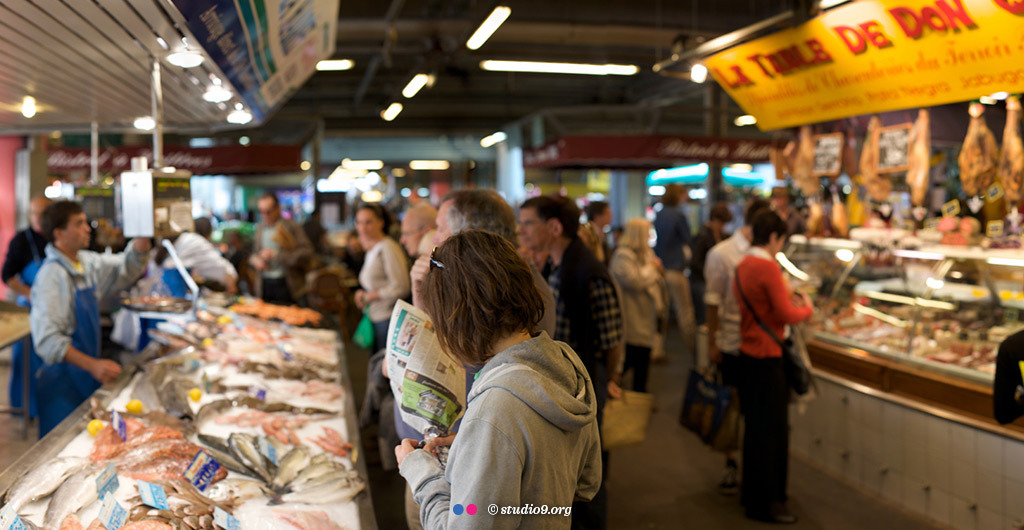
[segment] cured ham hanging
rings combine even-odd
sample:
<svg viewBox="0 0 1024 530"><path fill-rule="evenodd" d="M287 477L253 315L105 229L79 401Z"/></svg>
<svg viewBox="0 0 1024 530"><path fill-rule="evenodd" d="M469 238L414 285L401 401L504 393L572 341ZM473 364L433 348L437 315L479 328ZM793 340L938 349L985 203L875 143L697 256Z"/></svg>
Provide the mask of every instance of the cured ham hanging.
<svg viewBox="0 0 1024 530"><path fill-rule="evenodd" d="M867 133L862 149L860 160L860 171L869 196L875 202L887 202L892 188L891 182L887 176L878 174L878 132L881 126L881 122L877 116L873 116L869 121Z"/></svg>
<svg viewBox="0 0 1024 530"><path fill-rule="evenodd" d="M919 207L924 205L929 185L929 178L931 151L930 120L929 112L921 108L917 119L910 131L908 161L908 169L906 175L906 181L911 191L912 206Z"/></svg>
<svg viewBox="0 0 1024 530"><path fill-rule="evenodd" d="M972 103L969 108L971 119L963 146L959 155L960 179L964 192L969 196L976 196L984 193L993 182L996 175L999 159L999 150L993 134L986 124L983 118L984 108L980 103Z"/></svg>
<svg viewBox="0 0 1024 530"><path fill-rule="evenodd" d="M1007 118L1003 138L1003 142L997 174L1005 193L1007 199L1011 205L1019 205L1021 197L1022 180L1024 180L1024 146L1022 142L1020 126L1021 118L1021 103L1017 97L1011 97L1007 99Z"/></svg>

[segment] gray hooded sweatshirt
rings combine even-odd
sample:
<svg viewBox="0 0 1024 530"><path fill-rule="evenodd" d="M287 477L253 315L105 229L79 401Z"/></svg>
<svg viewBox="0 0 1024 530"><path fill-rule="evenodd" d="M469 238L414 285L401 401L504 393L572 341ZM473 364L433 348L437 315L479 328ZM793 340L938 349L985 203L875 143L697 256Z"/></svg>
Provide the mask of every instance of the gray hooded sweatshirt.
<svg viewBox="0 0 1024 530"><path fill-rule="evenodd" d="M425 529L535 528L540 529L570 528L569 508L574 500L591 500L599 489L602 470L595 394L589 375L579 358L567 344L554 341L542 331L538 336L503 350L484 365L468 397L467 411L449 454L447 467L442 470L436 458L425 450L415 450L404 459L399 470L409 483L420 508L420 517ZM562 507L562 513L552 514L551 507ZM497 515L491 513L491 505L497 506Z"/></svg>

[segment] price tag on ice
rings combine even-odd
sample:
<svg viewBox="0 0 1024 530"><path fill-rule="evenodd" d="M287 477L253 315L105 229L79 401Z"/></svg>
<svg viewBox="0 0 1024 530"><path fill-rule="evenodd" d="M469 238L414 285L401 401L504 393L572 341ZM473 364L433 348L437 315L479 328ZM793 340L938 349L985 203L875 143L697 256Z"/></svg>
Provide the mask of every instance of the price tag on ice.
<svg viewBox="0 0 1024 530"><path fill-rule="evenodd" d="M265 401L266 399L267 390L255 385L249 386L248 393L249 395L254 398L261 401Z"/></svg>
<svg viewBox="0 0 1024 530"><path fill-rule="evenodd" d="M137 486L143 503L154 508L164 510L169 509L166 494L162 487L140 480L136 480Z"/></svg>
<svg viewBox="0 0 1024 530"><path fill-rule="evenodd" d="M118 435L122 441L126 441L127 437L127 426L125 421L119 412L115 411L111 411L111 424Z"/></svg>
<svg viewBox="0 0 1024 530"><path fill-rule="evenodd" d="M106 494L115 492L119 488L119 483L116 466L112 463L107 466L107 467L96 479L97 493L99 498L103 499Z"/></svg>
<svg viewBox="0 0 1024 530"><path fill-rule="evenodd" d="M1003 235L1004 231L1004 222L1001 220L997 220L993 221L989 221L986 225L986 236L992 238L999 237Z"/></svg>
<svg viewBox="0 0 1024 530"><path fill-rule="evenodd" d="M240 523L236 518L219 507L215 507L214 516L214 523L222 528L229 530L240 530Z"/></svg>
<svg viewBox="0 0 1024 530"><path fill-rule="evenodd" d="M955 199L948 202L943 205L941 210L943 216L957 216L960 212L960 205L958 200Z"/></svg>
<svg viewBox="0 0 1024 530"><path fill-rule="evenodd" d="M190 373L200 368L202 364L198 359L193 358L189 357L184 360L181 366L181 371L185 373Z"/></svg>
<svg viewBox="0 0 1024 530"><path fill-rule="evenodd" d="M98 517L101 523L109 530L117 530L123 526L127 517L127 512L117 501L112 494L105 499Z"/></svg>
<svg viewBox="0 0 1024 530"><path fill-rule="evenodd" d="M5 506L0 513L0 530L27 530L26 525L21 520L17 514L11 506Z"/></svg>
<svg viewBox="0 0 1024 530"><path fill-rule="evenodd" d="M278 457L276 448L271 444L267 440L265 437L260 437L258 443L260 452L269 460L275 465L279 464L278 463Z"/></svg>
<svg viewBox="0 0 1024 530"><path fill-rule="evenodd" d="M989 187L986 193L986 200L989 202L995 202L1004 196L1004 192L1000 185L997 183Z"/></svg>
<svg viewBox="0 0 1024 530"><path fill-rule="evenodd" d="M196 455L184 473L183 476L199 489L200 491L204 491L212 481L216 473L221 467L207 452L200 450Z"/></svg>

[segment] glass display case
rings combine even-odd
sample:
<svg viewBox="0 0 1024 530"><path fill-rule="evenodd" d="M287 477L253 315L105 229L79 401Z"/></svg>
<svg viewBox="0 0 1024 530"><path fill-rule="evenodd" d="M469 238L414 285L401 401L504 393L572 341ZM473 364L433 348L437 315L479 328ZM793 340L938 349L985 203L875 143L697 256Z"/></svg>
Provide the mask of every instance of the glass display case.
<svg viewBox="0 0 1024 530"><path fill-rule="evenodd" d="M880 358L917 368L987 385L992 383L998 346L1006 337L1024 328L1020 313L1024 306L1024 253L1018 250L987 249L936 245L907 249L882 248L856 241L832 239L810 239L793 235L780 262L788 273L794 288L808 292L815 300L816 311L811 324L816 339L828 344L863 351Z"/></svg>

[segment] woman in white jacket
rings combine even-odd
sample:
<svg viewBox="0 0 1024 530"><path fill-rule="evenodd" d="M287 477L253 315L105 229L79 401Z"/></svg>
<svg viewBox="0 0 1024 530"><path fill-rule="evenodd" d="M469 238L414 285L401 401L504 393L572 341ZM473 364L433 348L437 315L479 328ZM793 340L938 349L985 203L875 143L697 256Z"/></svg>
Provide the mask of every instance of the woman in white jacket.
<svg viewBox="0 0 1024 530"><path fill-rule="evenodd" d="M611 258L610 271L619 286L625 324L626 351L623 372L633 369L633 390L645 393L652 348L659 336L658 323L665 308L663 269L661 261L654 254L648 243L651 225L645 218L634 218L627 222L620 237L618 247Z"/></svg>

